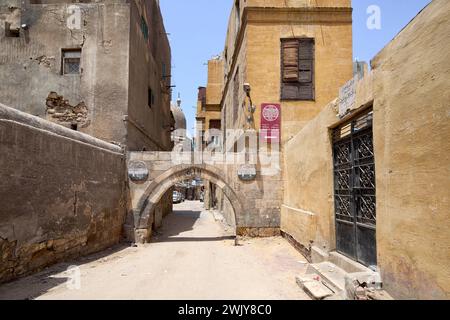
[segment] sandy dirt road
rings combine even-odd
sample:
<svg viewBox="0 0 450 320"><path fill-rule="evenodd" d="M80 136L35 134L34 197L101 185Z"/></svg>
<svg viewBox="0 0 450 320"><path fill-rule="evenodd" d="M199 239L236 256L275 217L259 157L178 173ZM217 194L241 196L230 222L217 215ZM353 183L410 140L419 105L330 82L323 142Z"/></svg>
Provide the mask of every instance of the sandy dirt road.
<svg viewBox="0 0 450 320"><path fill-rule="evenodd" d="M296 284L295 276L304 273L307 261L281 237L262 239L242 239L239 246L235 246L234 240L230 238L232 231L216 220L211 212L204 211L201 202L186 202L174 207L175 212L164 220L163 226L150 244L137 247L119 246L95 255L77 260L70 263L59 264L32 276L0 286L0 299L177 299L211 300L222 299L287 299L291 300L310 299ZM67 272L67 268L72 265L79 266L80 282L68 281L76 272Z"/></svg>

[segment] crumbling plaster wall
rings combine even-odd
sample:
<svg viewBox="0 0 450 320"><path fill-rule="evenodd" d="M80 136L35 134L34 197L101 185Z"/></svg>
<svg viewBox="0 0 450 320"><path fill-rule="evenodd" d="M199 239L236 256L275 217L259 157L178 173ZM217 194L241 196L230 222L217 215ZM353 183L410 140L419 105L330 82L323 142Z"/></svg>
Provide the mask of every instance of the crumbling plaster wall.
<svg viewBox="0 0 450 320"><path fill-rule="evenodd" d="M170 92L171 76L171 54L170 47L157 0L141 2L130 2L130 8L129 87L128 116L127 126L128 134L128 151L140 151L144 149L148 151L172 151L171 131L172 121L170 106L171 96ZM146 21L148 29L148 38L146 39L142 29L142 18ZM153 104L149 95L149 88L153 96Z"/></svg>
<svg viewBox="0 0 450 320"><path fill-rule="evenodd" d="M41 269L54 263L99 251L109 247L119 242L126 213L126 196L125 157L121 148L16 110L0 104L0 283Z"/></svg>
<svg viewBox="0 0 450 320"><path fill-rule="evenodd" d="M372 60L374 74L374 122L376 127L374 134L377 194L377 237L378 261L386 287L396 298L450 299L450 120L450 66L448 59L450 44L447 40L450 33L450 2L445 0L434 0L390 43Z"/></svg>
<svg viewBox="0 0 450 320"><path fill-rule="evenodd" d="M116 0L94 3L76 3L81 9L81 29L69 29L66 24L71 12L67 9L73 3L41 4L29 4L21 7L21 22L28 24L28 30L20 30L20 37L5 37L4 22L10 15L10 10L7 5L0 4L0 82L0 102L36 116L46 117L46 99L51 91L61 94L72 106L84 102L89 112L90 125L80 129L84 132L104 140L125 143L126 134L123 119L128 104L129 6L125 1ZM75 49L82 48L81 65L81 73L77 75L61 75L62 49Z"/></svg>

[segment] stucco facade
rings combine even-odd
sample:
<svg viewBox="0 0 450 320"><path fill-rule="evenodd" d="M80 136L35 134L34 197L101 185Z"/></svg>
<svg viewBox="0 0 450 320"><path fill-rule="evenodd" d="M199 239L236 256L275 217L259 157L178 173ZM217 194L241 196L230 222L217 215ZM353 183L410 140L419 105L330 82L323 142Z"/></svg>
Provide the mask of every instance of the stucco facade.
<svg viewBox="0 0 450 320"><path fill-rule="evenodd" d="M69 260L103 250L117 244L122 238L122 229L127 213L126 158L122 148L84 134L19 111L0 104L0 196L1 200L0 215L0 283L40 270L55 263Z"/></svg>
<svg viewBox="0 0 450 320"><path fill-rule="evenodd" d="M119 143L131 150L170 150L172 146L170 135L171 122L170 107L170 88L171 58L170 48L157 1L131 1L119 0L76 3L76 8L71 1L24 1L8 0L1 3L0 12L0 102L23 111L78 130L109 142ZM78 59L78 69L70 74L65 71L65 58L74 56ZM6 28L19 27L17 34L11 35ZM70 120L65 113L75 109L74 117ZM55 98L62 97L55 108Z"/></svg>
<svg viewBox="0 0 450 320"><path fill-rule="evenodd" d="M266 103L281 104L281 127L280 160L278 174L258 176L253 191L261 195L256 206L259 218L255 218L253 227L257 229L268 227L279 227L285 176L284 160L284 145L324 108L324 106L336 97L341 86L352 77L352 10L350 1L336 1L236 1L231 12L223 55L224 71L223 77L224 81L221 100L222 138L225 149L234 152L239 152L239 146L235 145L229 134L233 130L243 130L259 132L261 128L261 104ZM306 100L296 99L283 99L282 94L282 43L283 39L312 39L314 43L313 67L314 79L314 99ZM244 84L250 84L252 104L257 108L252 114L249 110L249 100L244 89ZM261 174L261 166L256 164L257 173ZM231 176L237 172L228 172Z"/></svg>
<svg viewBox="0 0 450 320"><path fill-rule="evenodd" d="M224 54L225 64L225 82L222 100L224 125L227 129L246 128L246 111L243 107L245 96L243 84L248 82L251 86L251 97L256 108L252 127L258 131L260 127L261 103L281 103L282 123L281 130L282 144L291 138L330 101L337 95L339 89L352 75L352 11L350 1L288 1L288 7L281 1L241 1L240 7L235 6L231 14ZM315 101L286 101L281 99L281 72L280 67L281 55L281 40L291 38L311 38L315 40ZM235 87L237 91L237 106L234 102ZM333 77L330 77L330 70L333 70Z"/></svg>
<svg viewBox="0 0 450 320"><path fill-rule="evenodd" d="M196 117L197 130L196 135L197 139L196 143L204 148L211 142L211 137L214 133L208 131L213 129L220 130L221 128L221 96L223 88L223 81L224 69L223 60L221 57L217 57L208 61L208 74L207 87L199 87ZM202 130L204 134L201 140L200 137L202 136Z"/></svg>
<svg viewBox="0 0 450 320"><path fill-rule="evenodd" d="M314 257L315 249L330 252L336 250L335 211L331 130L343 121L351 119L369 107L373 108L373 140L376 180L376 256L384 287L394 298L407 299L448 299L450 290L449 188L449 157L450 151L449 100L448 85L450 78L450 70L447 59L441 52L450 52L448 41L444 41L449 33L448 15L450 4L444 0L434 0L372 60L372 71L356 84L356 102L353 112L341 120L337 117L339 100L329 103L318 116L307 124L286 146L286 181L281 220L282 230L289 234Z"/></svg>

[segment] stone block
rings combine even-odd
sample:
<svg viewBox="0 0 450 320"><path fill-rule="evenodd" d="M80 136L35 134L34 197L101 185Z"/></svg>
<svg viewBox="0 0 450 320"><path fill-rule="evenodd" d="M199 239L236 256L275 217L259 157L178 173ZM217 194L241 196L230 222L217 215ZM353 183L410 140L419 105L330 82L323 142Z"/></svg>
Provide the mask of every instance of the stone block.
<svg viewBox="0 0 450 320"><path fill-rule="evenodd" d="M322 300L335 294L334 293L333 291L332 291L327 287L319 281L312 280L314 281L306 281L302 283L301 284L302 288L312 299L317 300Z"/></svg>

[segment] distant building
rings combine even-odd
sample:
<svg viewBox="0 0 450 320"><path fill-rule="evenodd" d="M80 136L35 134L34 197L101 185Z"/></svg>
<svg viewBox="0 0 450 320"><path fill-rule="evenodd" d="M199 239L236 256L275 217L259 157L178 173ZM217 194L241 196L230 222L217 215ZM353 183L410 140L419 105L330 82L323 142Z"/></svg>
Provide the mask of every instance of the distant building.
<svg viewBox="0 0 450 320"><path fill-rule="evenodd" d="M220 131L222 127L221 120L221 98L223 87L223 75L224 71L223 66L223 60L220 56L208 61L208 82L206 87L199 87L198 92L198 96L196 120L196 146L201 145L203 149L209 146L220 146L221 135Z"/></svg>
<svg viewBox="0 0 450 320"><path fill-rule="evenodd" d="M179 97L176 102L177 103L171 103L171 111L174 119L174 123L172 135L172 140L175 146L176 144L183 143L187 138L187 125L186 118L181 106L181 98Z"/></svg>
<svg viewBox="0 0 450 320"><path fill-rule="evenodd" d="M339 88L352 78L352 9L350 0L336 1L268 1L251 0L247 1L236 1L230 16L224 52L223 94L221 100L224 130L249 128L260 132L262 119L263 104L279 105L281 147L307 124L329 102L339 93ZM251 115L246 107L249 103L243 87L246 83L250 84L252 101L257 110Z"/></svg>
<svg viewBox="0 0 450 320"><path fill-rule="evenodd" d="M0 3L0 102L7 105L110 142L126 145L129 150L170 150L172 146L170 133L172 125L170 108L171 94L171 51L161 15L158 1L115 0L111 1L98 0L69 3L75 1L32 1L7 0Z"/></svg>

